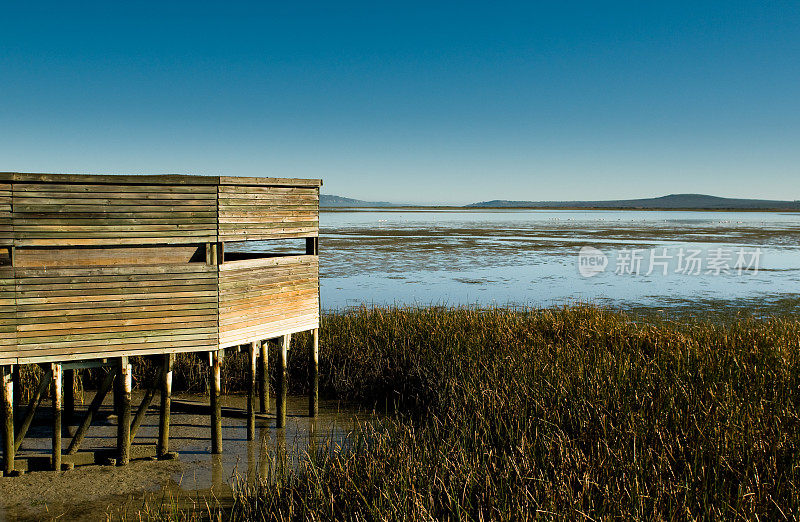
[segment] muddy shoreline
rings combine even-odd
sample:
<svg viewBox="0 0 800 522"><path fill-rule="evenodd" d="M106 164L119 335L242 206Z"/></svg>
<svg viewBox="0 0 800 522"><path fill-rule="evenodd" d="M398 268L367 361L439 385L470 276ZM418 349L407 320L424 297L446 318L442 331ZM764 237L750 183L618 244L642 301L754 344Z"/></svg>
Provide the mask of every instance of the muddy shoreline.
<svg viewBox="0 0 800 522"><path fill-rule="evenodd" d="M257 440L247 442L245 419L230 415L223 418L223 455L212 456L210 452L210 421L207 415L188 412L173 412L170 445L180 458L172 461L157 461L146 458L132 461L130 465L122 467L99 465L79 466L69 471L32 471L17 477L0 477L0 520L104 520L125 515L128 519L141 510L156 511L162 502L175 503L185 507L206 502L224 502L231 497L231 485L240 480L255 480L268 475L277 455L285 454L286 464L295 465L306 456L310 444L323 445L337 451L356 424L370 416L334 401L321 401L319 415L313 419L306 415L307 397L290 397L288 403L289 414L286 428L276 430L273 416L263 416L257 420ZM107 400L96 424L92 425L80 451L114 448L116 442L116 419L111 412L111 403ZM41 409L20 451L20 457L48 455L51 442L46 407ZM134 449L142 450L155 445L158 431L158 411L154 407L149 410L134 442ZM222 398L225 408L236 409L245 407L245 396L228 394ZM177 394L174 399L190 402L208 401L203 395ZM142 392L134 392L134 403L141 399ZM92 392L87 392L83 402L91 402ZM85 407L78 406L76 418L80 418ZM65 427L65 446L68 442L69 428Z"/></svg>

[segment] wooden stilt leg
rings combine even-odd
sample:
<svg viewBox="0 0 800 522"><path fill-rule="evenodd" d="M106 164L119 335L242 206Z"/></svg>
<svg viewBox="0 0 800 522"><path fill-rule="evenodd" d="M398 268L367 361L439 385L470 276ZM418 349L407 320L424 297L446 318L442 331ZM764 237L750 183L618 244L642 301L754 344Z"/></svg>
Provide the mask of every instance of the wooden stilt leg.
<svg viewBox="0 0 800 522"><path fill-rule="evenodd" d="M161 387L161 404L159 422L159 436L157 450L157 454L159 458L163 458L169 451L169 439L171 406L172 376L174 358L173 353L164 355Z"/></svg>
<svg viewBox="0 0 800 522"><path fill-rule="evenodd" d="M249 368L248 379L249 381L247 403L247 440L251 441L255 439L255 414L256 392L257 368L258 343L252 341L249 352Z"/></svg>
<svg viewBox="0 0 800 522"><path fill-rule="evenodd" d="M122 394L121 390L122 385L119 371L117 371L117 378L114 379L113 384L112 402L113 408L113 413L118 419L121 413L120 404L120 399Z"/></svg>
<svg viewBox="0 0 800 522"><path fill-rule="evenodd" d="M211 436L212 454L220 454L222 451L222 421L220 397L221 391L221 367L219 357L219 351L212 352L212 362L210 370L210 395L212 432Z"/></svg>
<svg viewBox="0 0 800 522"><path fill-rule="evenodd" d="M223 486L223 474L222 457L219 455L215 455L211 457L211 466L212 490L216 492L218 490L213 490L214 487L219 488Z"/></svg>
<svg viewBox="0 0 800 522"><path fill-rule="evenodd" d="M318 413L318 387L319 383L318 364L318 344L318 329L314 329L312 332L313 336L310 358L310 364L309 403L309 415L314 418Z"/></svg>
<svg viewBox="0 0 800 522"><path fill-rule="evenodd" d="M132 442L135 438L140 426L155 395L156 387L154 386L147 390L139 407L133 419L130 430L130 436Z"/></svg>
<svg viewBox="0 0 800 522"><path fill-rule="evenodd" d="M64 385L64 422L66 426L70 426L74 422L75 386L74 388L75 371L71 369L63 371Z"/></svg>
<svg viewBox="0 0 800 522"><path fill-rule="evenodd" d="M268 413L270 400L269 393L269 375L268 371L269 343L266 339L260 342L260 413Z"/></svg>
<svg viewBox="0 0 800 522"><path fill-rule="evenodd" d="M276 424L277 428L283 428L286 422L286 418L288 377L288 352L291 336L288 334L282 337L280 349L280 355L278 359L277 391Z"/></svg>
<svg viewBox="0 0 800 522"><path fill-rule="evenodd" d="M52 373L52 389L53 393L52 404L53 437L52 442L52 462L53 470L57 471L61 470L62 450L62 425L63 377L61 364L55 363L51 363Z"/></svg>
<svg viewBox="0 0 800 522"><path fill-rule="evenodd" d="M4 459L3 474L8 475L13 474L15 467L15 448L14 425L14 386L11 367L4 366L0 366L0 388L2 407L0 411L2 415L3 443L3 455Z"/></svg>
<svg viewBox="0 0 800 522"><path fill-rule="evenodd" d="M116 376L114 371L110 371L101 385L88 409L85 417L75 434L67 449L66 454L71 455L77 452L83 439L91 424L93 416L99 411L104 399L114 383Z"/></svg>
<svg viewBox="0 0 800 522"><path fill-rule="evenodd" d="M127 465L130 460L131 428L131 403L132 381L132 371L131 366L128 362L128 357L121 357L118 372L119 387L118 408L119 408L118 419L117 452L118 454L117 465Z"/></svg>
<svg viewBox="0 0 800 522"><path fill-rule="evenodd" d="M13 395L13 406L17 408L23 405L22 398L22 393L21 378L20 374L21 370L21 365L13 365L12 373Z"/></svg>
<svg viewBox="0 0 800 522"><path fill-rule="evenodd" d="M29 403L27 411L17 430L15 440L15 450L18 451L27 432L33 420L36 411L51 382L52 376L52 370L49 369L42 378Z"/></svg>

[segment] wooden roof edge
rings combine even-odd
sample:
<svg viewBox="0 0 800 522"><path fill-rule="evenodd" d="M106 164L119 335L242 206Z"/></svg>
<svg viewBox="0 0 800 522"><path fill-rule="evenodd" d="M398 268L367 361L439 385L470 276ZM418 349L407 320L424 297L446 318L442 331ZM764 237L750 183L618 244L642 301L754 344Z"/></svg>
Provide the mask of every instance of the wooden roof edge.
<svg viewBox="0 0 800 522"><path fill-rule="evenodd" d="M230 176L220 176L219 181L219 185L250 185L273 186L306 187L320 187L324 182L320 179L288 178L262 177Z"/></svg>
<svg viewBox="0 0 800 522"><path fill-rule="evenodd" d="M34 183L38 182L67 184L72 183L107 184L130 184L153 185L217 185L219 181L219 176L210 176L175 174L137 175L113 174L109 175L101 174L76 174L54 173L31 173L8 172L0 174L0 180L25 183Z"/></svg>
<svg viewBox="0 0 800 522"><path fill-rule="evenodd" d="M143 184L166 185L180 184L189 185L249 185L303 187L321 187L322 179L281 178L269 177L225 176L210 176L177 174L139 175L106 175L84 174L0 172L0 182L29 182L112 184Z"/></svg>

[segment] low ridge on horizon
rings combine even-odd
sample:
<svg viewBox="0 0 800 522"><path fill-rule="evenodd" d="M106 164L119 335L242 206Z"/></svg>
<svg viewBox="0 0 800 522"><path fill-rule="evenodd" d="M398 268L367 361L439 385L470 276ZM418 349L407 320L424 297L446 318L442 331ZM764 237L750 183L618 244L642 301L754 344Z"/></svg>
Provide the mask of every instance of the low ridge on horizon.
<svg viewBox="0 0 800 522"><path fill-rule="evenodd" d="M649 198L587 201L544 201L522 200L491 200L467 204L460 207L467 208L587 208L610 209L699 209L770 210L800 210L800 200L769 200L763 199L729 198L709 195L688 193L690 194L672 194ZM324 208L347 207L421 207L452 206L454 205L426 205L393 203L384 201L374 202L339 196L322 194L320 198L320 206Z"/></svg>

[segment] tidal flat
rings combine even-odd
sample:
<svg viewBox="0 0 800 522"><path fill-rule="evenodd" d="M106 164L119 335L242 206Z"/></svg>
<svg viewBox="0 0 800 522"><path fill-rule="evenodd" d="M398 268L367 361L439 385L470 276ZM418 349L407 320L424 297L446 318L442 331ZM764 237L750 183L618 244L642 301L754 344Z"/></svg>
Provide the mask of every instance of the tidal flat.
<svg viewBox="0 0 800 522"><path fill-rule="evenodd" d="M662 310L668 315L675 311L750 310L800 312L800 213L780 212L548 210L417 210L358 209L323 211L320 216L321 299L324 310L335 310L364 304L429 306L434 305L524 306L547 307L582 302L623 310L638 309ZM578 252L587 245L605 252L609 262L604 272L588 278L578 274ZM698 273L680 272L678 257L681 251L700 250L703 263ZM624 250L638 249L643 257L637 273L617 273ZM749 254L759 250L758 270L735 270L736 258L740 249ZM717 248L730 255L728 269L717 275L708 265ZM669 257L666 275L659 265L650 274L650 253L662 254L664 248Z"/></svg>

